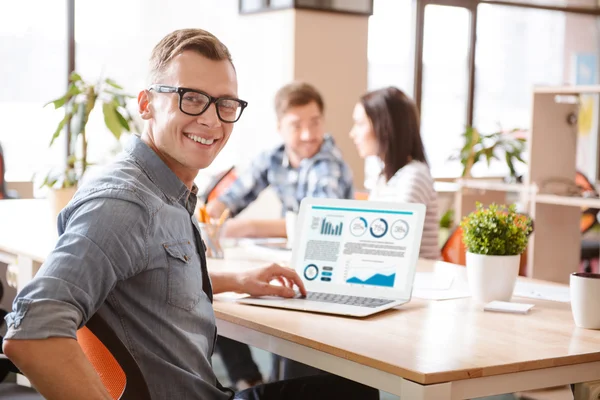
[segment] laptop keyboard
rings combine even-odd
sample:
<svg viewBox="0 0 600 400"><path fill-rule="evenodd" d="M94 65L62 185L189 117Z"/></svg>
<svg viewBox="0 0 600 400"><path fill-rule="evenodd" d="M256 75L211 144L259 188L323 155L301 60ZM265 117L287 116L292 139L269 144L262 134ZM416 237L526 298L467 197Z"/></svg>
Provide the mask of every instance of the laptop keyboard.
<svg viewBox="0 0 600 400"><path fill-rule="evenodd" d="M308 300L331 303L355 306L373 308L379 307L393 302L393 300L355 296L326 293L316 292L307 292L307 296L305 298L298 294L297 298L302 298Z"/></svg>

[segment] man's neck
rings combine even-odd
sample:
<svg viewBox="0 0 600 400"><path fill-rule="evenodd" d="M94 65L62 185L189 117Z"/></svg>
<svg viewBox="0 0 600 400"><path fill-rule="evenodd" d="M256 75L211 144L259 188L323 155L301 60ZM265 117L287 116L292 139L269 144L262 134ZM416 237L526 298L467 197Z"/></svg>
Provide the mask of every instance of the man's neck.
<svg viewBox="0 0 600 400"><path fill-rule="evenodd" d="M293 168L297 168L299 167L302 160L302 158L293 153L293 152L286 149L286 154L288 159L289 165Z"/></svg>
<svg viewBox="0 0 600 400"><path fill-rule="evenodd" d="M159 150L150 136L145 131L141 136L141 140L148 145L169 168L191 191L195 179L199 172L198 170L193 170L185 167L171 157L164 153Z"/></svg>

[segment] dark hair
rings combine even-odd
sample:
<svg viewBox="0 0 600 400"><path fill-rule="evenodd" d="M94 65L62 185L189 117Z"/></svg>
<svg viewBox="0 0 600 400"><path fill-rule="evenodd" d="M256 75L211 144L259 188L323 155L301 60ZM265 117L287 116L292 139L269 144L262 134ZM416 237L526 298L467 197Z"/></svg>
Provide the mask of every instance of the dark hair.
<svg viewBox="0 0 600 400"><path fill-rule="evenodd" d="M305 82L293 82L280 88L275 97L275 107L277 118L281 119L286 112L291 108L306 105L315 102L322 114L324 110L324 103L321 95L315 87Z"/></svg>
<svg viewBox="0 0 600 400"><path fill-rule="evenodd" d="M172 32L164 37L153 49L150 59L150 83L154 83L164 71L171 60L176 56L188 50L194 51L208 59L216 61L227 60L233 65L231 54L225 45L215 36L209 32L201 29L181 29Z"/></svg>
<svg viewBox="0 0 600 400"><path fill-rule="evenodd" d="M402 168L411 160L427 163L423 144L420 133L419 112L414 102L400 90L394 87L389 87L367 93L361 97L360 101L373 126L374 134L378 143L379 155L384 163L384 168L382 172L388 181L396 172Z"/></svg>

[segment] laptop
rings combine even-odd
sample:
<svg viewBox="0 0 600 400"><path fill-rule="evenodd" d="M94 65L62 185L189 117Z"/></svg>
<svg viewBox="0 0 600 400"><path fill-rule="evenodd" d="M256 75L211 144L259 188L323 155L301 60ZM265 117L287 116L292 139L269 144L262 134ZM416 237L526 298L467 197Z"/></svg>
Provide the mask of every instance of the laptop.
<svg viewBox="0 0 600 400"><path fill-rule="evenodd" d="M305 198L301 203L292 246L291 264L303 281L308 292L306 297L299 296L289 299L272 296L248 297L237 299L240 303L313 312L361 317L370 315L410 302L417 265L426 209L423 204L331 199Z"/></svg>

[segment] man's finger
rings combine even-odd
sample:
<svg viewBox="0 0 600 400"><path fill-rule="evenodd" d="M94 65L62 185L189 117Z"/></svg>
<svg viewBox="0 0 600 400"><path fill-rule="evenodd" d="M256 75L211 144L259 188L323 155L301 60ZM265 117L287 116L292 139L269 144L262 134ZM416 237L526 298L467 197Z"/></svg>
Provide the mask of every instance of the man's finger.
<svg viewBox="0 0 600 400"><path fill-rule="evenodd" d="M268 284L264 287L265 293L266 291L265 295L273 295L282 297L286 298L290 298L295 296L295 294L294 290L284 286L281 286Z"/></svg>
<svg viewBox="0 0 600 400"><path fill-rule="evenodd" d="M306 290L304 284L301 279L295 271L289 268L282 267L275 264L270 267L270 273L274 276L283 276L288 279L296 285L299 289L302 295L306 295Z"/></svg>

